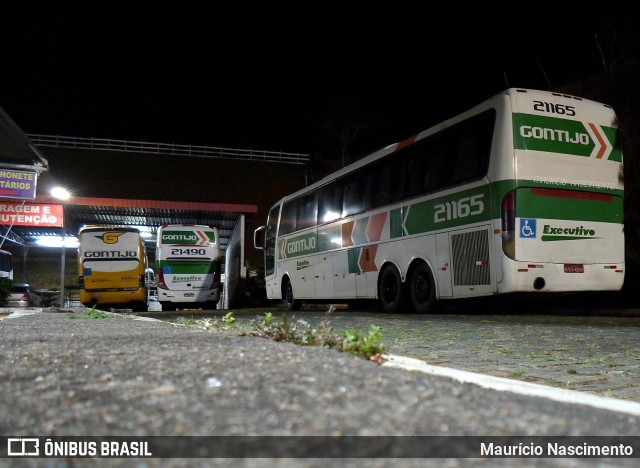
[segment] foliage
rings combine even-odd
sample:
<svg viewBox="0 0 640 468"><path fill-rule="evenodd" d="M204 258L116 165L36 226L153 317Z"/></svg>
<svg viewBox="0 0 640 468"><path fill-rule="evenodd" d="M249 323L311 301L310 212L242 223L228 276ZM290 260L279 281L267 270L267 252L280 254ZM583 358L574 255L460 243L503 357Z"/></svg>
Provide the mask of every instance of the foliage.
<svg viewBox="0 0 640 468"><path fill-rule="evenodd" d="M375 325L371 325L368 333L364 334L354 329L342 330L335 330L329 323L329 317L334 308L330 308L319 327L314 327L303 319L296 320L285 315L276 320L270 312L265 313L262 321L255 323L254 329L250 334L254 336L260 336L278 341L285 341L308 346L320 346L344 352L361 357L374 360L383 353L384 347L382 340L381 328Z"/></svg>
<svg viewBox="0 0 640 468"><path fill-rule="evenodd" d="M325 315L320 325L315 327L305 320L285 315L277 318L270 312L266 312L260 320L253 320L248 324L239 324L231 311L224 315L221 320L208 318L196 321L181 317L173 324L176 326L195 327L211 331L239 331L242 336L257 336L279 341L288 342L305 346L321 346L379 362L380 356L384 351L382 332L379 326L371 325L367 333L363 333L355 329L340 330L334 329L329 322L329 317L335 308L331 307Z"/></svg>
<svg viewBox="0 0 640 468"><path fill-rule="evenodd" d="M71 319L96 319L109 318L113 318L114 316L95 309L95 305L93 308L84 311L81 315L71 314L67 314L67 317Z"/></svg>
<svg viewBox="0 0 640 468"><path fill-rule="evenodd" d="M8 304L8 299L12 285L12 280L5 278L0 278L0 307L6 307Z"/></svg>

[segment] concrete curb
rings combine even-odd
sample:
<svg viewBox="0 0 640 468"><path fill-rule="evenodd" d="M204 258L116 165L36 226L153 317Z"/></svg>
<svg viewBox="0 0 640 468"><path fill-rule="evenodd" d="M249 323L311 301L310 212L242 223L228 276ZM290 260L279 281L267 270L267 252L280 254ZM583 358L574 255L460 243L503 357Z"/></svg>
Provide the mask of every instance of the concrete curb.
<svg viewBox="0 0 640 468"><path fill-rule="evenodd" d="M449 368L430 365L423 361L417 359L393 355L382 355L386 361L381 366L398 368L410 371L416 371L432 375L447 377L462 383L471 383L489 389L514 393L529 396L544 398L560 402L577 404L639 416L640 412L640 403L599 396L579 391L558 388L532 383L481 374Z"/></svg>

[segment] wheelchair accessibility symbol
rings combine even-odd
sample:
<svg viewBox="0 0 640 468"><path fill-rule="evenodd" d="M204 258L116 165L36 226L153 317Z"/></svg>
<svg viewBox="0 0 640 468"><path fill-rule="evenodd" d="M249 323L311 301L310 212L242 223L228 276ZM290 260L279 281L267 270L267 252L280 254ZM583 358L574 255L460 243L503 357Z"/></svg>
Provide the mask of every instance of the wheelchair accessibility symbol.
<svg viewBox="0 0 640 468"><path fill-rule="evenodd" d="M526 218L520 218L520 238L536 238L536 219Z"/></svg>

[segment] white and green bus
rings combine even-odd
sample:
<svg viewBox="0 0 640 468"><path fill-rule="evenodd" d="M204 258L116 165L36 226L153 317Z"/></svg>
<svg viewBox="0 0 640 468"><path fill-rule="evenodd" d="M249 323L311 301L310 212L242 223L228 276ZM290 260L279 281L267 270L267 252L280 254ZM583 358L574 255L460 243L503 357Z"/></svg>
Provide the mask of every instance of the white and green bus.
<svg viewBox="0 0 640 468"><path fill-rule="evenodd" d="M622 155L614 111L610 106L570 95L526 89L509 89L461 114L434 126L406 140L380 150L277 202L269 211L267 223L254 231L254 247L264 249L267 298L283 300L293 310L304 301L348 302L357 299L378 299L388 313L412 309L419 314L435 310L439 300L504 294L616 290L622 289L625 267L623 223Z"/></svg>
<svg viewBox="0 0 640 468"><path fill-rule="evenodd" d="M221 290L221 256L218 229L214 227L203 225L182 224L178 225L163 225L158 229L156 254L157 268L157 299L162 306L163 310L187 308L215 308L220 298Z"/></svg>

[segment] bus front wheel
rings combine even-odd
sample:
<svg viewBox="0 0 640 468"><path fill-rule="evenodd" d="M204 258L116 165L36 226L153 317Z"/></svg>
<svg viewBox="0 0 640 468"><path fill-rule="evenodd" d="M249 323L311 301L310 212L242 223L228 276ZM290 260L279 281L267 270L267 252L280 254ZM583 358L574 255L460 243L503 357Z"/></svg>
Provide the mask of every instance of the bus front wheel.
<svg viewBox="0 0 640 468"><path fill-rule="evenodd" d="M283 290L283 297L284 303L288 310L295 311L300 310L301 306L301 301L296 299L294 295L293 288L289 279L285 279L285 284Z"/></svg>
<svg viewBox="0 0 640 468"><path fill-rule="evenodd" d="M412 305L416 313L422 314L426 313L435 312L437 303L435 285L431 271L428 265L424 263L420 263L413 271L410 278L410 294Z"/></svg>
<svg viewBox="0 0 640 468"><path fill-rule="evenodd" d="M387 266L381 273L378 286L378 297L384 310L389 313L398 313L400 312L404 302L404 287L398 270L393 266Z"/></svg>

